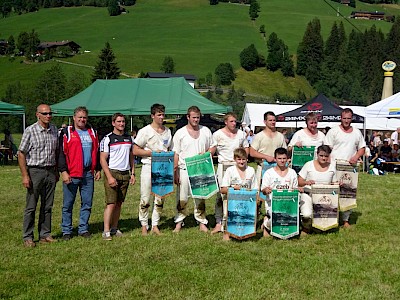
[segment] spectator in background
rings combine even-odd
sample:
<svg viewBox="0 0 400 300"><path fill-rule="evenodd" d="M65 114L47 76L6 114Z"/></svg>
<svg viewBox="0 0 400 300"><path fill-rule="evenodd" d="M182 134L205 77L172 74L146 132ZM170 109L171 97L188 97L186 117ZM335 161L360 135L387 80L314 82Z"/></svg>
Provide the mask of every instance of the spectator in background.
<svg viewBox="0 0 400 300"><path fill-rule="evenodd" d="M399 142L399 137L400 131L400 127L398 128L397 129L397 130L392 133L390 138L391 140L390 144L395 145L393 144L397 144L398 146Z"/></svg>
<svg viewBox="0 0 400 300"><path fill-rule="evenodd" d="M250 127L246 125L248 124L247 123L243 121L241 125L241 130L246 133L246 137L248 136L250 131Z"/></svg>
<svg viewBox="0 0 400 300"><path fill-rule="evenodd" d="M252 129L251 131L250 129L249 134L247 137L247 140L249 145L251 144L254 138L254 134Z"/></svg>

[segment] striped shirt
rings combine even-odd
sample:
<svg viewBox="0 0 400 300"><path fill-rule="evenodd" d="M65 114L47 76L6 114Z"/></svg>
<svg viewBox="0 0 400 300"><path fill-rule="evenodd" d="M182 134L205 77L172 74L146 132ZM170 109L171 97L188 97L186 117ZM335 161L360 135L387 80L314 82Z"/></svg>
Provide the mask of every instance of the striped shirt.
<svg viewBox="0 0 400 300"><path fill-rule="evenodd" d="M44 128L37 122L26 128L23 134L19 148L19 151L23 152L26 156L26 162L28 166L50 167L56 165L56 151L58 147L58 130L55 125L49 124L49 128Z"/></svg>
<svg viewBox="0 0 400 300"><path fill-rule="evenodd" d="M130 135L125 133L122 135L118 135L112 132L105 136L102 140L100 144L100 151L102 152L109 153L108 160L108 164L110 169L121 171L127 171L131 169L130 162L130 154L132 150L133 145L133 141Z"/></svg>

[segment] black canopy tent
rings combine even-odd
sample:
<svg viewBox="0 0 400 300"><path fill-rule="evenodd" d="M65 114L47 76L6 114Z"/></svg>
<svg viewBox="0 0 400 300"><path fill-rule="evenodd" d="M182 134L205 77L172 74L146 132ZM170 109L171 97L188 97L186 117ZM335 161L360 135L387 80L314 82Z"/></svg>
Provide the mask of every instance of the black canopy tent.
<svg viewBox="0 0 400 300"><path fill-rule="evenodd" d="M302 106L296 109L277 115L276 118L278 122L301 121L305 121L305 117L308 113L313 112L318 115L318 120L322 122L340 122L341 118L341 113L343 109L334 103L329 100L326 96L321 93L306 103ZM364 117L353 113L353 123L364 123Z"/></svg>

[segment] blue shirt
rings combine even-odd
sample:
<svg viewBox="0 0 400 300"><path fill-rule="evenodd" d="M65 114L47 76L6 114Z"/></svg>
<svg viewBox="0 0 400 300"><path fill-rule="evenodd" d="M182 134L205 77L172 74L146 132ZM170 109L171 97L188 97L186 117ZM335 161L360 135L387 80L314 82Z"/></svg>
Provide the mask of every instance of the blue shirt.
<svg viewBox="0 0 400 300"><path fill-rule="evenodd" d="M77 131L81 140L83 152L83 156L84 168L86 168L91 167L92 163L92 159L91 155L92 149L92 140L87 130L81 130L77 129Z"/></svg>

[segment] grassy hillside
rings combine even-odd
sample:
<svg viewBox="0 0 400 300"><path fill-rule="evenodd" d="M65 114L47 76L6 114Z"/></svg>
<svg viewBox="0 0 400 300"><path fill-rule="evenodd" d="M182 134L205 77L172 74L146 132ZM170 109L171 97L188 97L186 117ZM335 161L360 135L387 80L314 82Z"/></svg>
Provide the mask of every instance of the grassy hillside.
<svg viewBox="0 0 400 300"><path fill-rule="evenodd" d="M70 58L69 62L93 66L106 41L110 42L122 71L133 76L142 71L159 71L163 58L168 55L174 58L177 73L190 73L202 78L207 72L212 72L220 62L231 62L238 71L239 76L235 83L235 87L243 86L247 92L259 93L260 84L243 84L247 82L254 82L254 75L239 70L239 52L253 42L260 53L267 54L264 40L259 33L259 26L264 24L268 35L273 31L288 44L290 52L294 54L308 22L315 17L320 18L324 36L327 36L333 22L344 20L336 16L336 12L323 1L299 0L294 1L284 0L260 0L261 8L260 16L254 23L248 19L248 6L223 3L212 7L207 0L141 0L134 6L129 8L129 13L116 17L109 17L106 8L81 7L70 8L42 9L38 12L0 19L0 38L7 38L12 34L16 38L21 31L30 31L34 29L38 32L42 41L73 40L82 46L82 50L92 51ZM27 65L20 62L19 58L12 63L6 58L0 58L0 95L3 95L7 84L19 81L28 84L37 77L40 72L48 68L51 63ZM380 21L351 20L362 31L374 24L385 33L390 29L391 24ZM263 82L262 92L272 96L276 87L281 85L282 76L273 74L268 82ZM289 79L287 85L293 86L294 93L303 88L308 95L310 88L302 79ZM76 68L89 75L92 70L81 67L65 66L65 73L75 72ZM374 10L384 10L378 6L368 6L357 2L357 9ZM352 9L340 5L340 12L348 16ZM392 14L397 11L395 7L384 8ZM280 92L293 95L291 89L285 89ZM345 21L346 29L350 32L350 25Z"/></svg>

